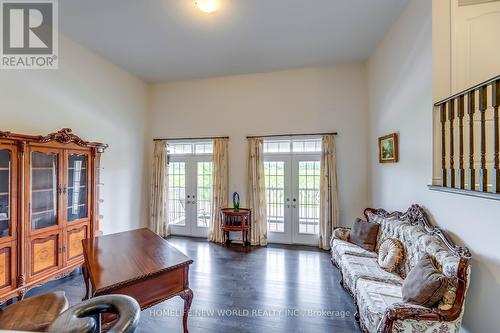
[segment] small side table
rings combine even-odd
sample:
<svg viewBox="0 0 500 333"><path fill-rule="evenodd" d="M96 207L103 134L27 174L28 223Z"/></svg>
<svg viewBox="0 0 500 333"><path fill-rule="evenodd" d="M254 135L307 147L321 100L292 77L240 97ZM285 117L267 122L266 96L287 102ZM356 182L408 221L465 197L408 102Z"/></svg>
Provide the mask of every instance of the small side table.
<svg viewBox="0 0 500 333"><path fill-rule="evenodd" d="M224 241L227 245L230 242L229 237L229 231L241 231L242 235L242 240L243 246L250 245L249 237L251 230L252 218L251 209L241 208L236 211L232 208L222 208L220 212L221 216L221 228L223 232L224 237Z"/></svg>

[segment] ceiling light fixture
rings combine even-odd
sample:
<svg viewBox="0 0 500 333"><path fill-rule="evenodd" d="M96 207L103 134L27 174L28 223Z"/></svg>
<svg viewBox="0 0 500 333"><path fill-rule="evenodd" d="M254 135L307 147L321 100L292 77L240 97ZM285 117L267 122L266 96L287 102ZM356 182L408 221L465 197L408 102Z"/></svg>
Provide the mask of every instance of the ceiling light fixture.
<svg viewBox="0 0 500 333"><path fill-rule="evenodd" d="M209 13L214 13L218 6L218 1L216 0L197 0L194 2L197 7L204 12Z"/></svg>

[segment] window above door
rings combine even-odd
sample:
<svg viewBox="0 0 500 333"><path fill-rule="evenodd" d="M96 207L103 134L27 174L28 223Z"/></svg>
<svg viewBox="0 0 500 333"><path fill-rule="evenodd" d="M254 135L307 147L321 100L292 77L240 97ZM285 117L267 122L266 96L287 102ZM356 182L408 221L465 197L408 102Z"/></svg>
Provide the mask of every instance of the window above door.
<svg viewBox="0 0 500 333"><path fill-rule="evenodd" d="M174 142L168 143L167 151L168 155L213 155L213 144L212 140L195 140L197 141L192 140L192 141Z"/></svg>
<svg viewBox="0 0 500 333"><path fill-rule="evenodd" d="M321 137L292 137L288 138L281 138L277 139L273 138L268 139L264 139L264 154L278 154L301 153L317 153L321 152Z"/></svg>

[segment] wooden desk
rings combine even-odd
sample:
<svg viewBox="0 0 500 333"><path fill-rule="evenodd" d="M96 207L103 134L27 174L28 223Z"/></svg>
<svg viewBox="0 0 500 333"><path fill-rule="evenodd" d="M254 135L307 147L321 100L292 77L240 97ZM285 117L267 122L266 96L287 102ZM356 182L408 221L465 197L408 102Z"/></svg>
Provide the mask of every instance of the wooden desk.
<svg viewBox="0 0 500 333"><path fill-rule="evenodd" d="M230 242L229 237L229 231L241 231L242 235L242 240L243 246L250 244L249 237L251 231L252 215L250 209L242 208L236 211L232 208L223 208L220 210L221 218L221 226L224 238L225 243L227 244Z"/></svg>
<svg viewBox="0 0 500 333"><path fill-rule="evenodd" d="M184 332L188 332L187 325L188 314L192 301L193 293L189 286L188 276L190 265L193 261L163 239L148 229L140 229L131 231L114 234L83 240L84 259L83 272L86 288L85 298L109 294L123 294L128 295L136 299L143 310L175 296L179 296L184 299L184 309L183 324Z"/></svg>

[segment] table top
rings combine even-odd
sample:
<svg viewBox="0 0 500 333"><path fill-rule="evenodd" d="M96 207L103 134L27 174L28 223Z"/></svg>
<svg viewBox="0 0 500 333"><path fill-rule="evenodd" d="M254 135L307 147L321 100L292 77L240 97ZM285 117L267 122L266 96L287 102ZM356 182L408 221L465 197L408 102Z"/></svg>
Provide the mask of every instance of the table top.
<svg viewBox="0 0 500 333"><path fill-rule="evenodd" d="M192 260L159 236L147 228L107 235L83 240L83 245L85 260L90 278L95 292L112 288L117 285L121 285L179 267L191 264Z"/></svg>
<svg viewBox="0 0 500 333"><path fill-rule="evenodd" d="M239 210L234 210L234 208L221 208L221 212L226 215L249 215L251 212L251 210L247 208L239 208Z"/></svg>

